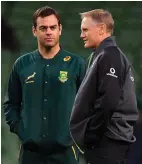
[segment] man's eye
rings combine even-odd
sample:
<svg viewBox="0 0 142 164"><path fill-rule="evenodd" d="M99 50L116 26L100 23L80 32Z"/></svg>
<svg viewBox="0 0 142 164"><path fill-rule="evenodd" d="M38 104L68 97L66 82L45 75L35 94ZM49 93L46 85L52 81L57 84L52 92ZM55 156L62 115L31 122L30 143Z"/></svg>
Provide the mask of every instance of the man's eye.
<svg viewBox="0 0 142 164"><path fill-rule="evenodd" d="M53 26L49 29L54 30L56 29L56 26Z"/></svg>
<svg viewBox="0 0 142 164"><path fill-rule="evenodd" d="M86 32L89 30L87 29L82 30L85 32Z"/></svg>
<svg viewBox="0 0 142 164"><path fill-rule="evenodd" d="M47 29L45 27L41 27L40 29L41 31L45 31Z"/></svg>

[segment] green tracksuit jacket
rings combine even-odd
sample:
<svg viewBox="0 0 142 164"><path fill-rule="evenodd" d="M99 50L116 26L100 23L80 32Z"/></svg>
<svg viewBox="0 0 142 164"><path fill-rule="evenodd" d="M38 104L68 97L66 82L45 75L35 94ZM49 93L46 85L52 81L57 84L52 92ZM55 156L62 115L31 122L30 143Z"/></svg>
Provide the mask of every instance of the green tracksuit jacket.
<svg viewBox="0 0 142 164"><path fill-rule="evenodd" d="M57 55L52 59L44 59L40 54L38 50L33 51L18 58L15 63L10 74L8 86L8 91L4 103L4 109L6 121L10 127L11 132L16 133L24 145L31 149L40 148L45 148L48 153L53 153L65 147L72 145L72 140L70 136L69 127L69 121L70 115L76 94L85 74L85 64L84 60L80 57L73 54L61 48Z"/></svg>

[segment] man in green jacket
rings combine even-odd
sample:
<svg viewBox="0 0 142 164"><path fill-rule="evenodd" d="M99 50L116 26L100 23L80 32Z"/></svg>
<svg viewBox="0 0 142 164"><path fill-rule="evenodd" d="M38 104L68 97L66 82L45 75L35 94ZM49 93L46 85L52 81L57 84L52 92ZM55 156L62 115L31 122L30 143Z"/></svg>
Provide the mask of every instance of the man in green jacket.
<svg viewBox="0 0 142 164"><path fill-rule="evenodd" d="M7 124L10 126L10 131L17 134L22 143L19 159L19 164L73 164L77 163L77 157L69 131L69 119L73 104L76 94L85 74L85 63L83 59L61 48L59 40L62 30L62 26L60 22L59 14L52 8L46 6L37 10L33 15L33 26L32 30L34 35L37 39L38 45L38 49L22 56L17 59L13 66L9 79L8 90L4 103L4 110Z"/></svg>

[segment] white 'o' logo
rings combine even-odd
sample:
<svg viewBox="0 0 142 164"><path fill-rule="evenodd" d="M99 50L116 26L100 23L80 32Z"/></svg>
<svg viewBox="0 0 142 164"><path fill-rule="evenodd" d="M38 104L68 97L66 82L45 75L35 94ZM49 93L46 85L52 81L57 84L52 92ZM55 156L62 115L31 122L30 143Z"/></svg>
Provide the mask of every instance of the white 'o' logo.
<svg viewBox="0 0 142 164"><path fill-rule="evenodd" d="M111 74L115 74L115 69L114 68L110 68L110 72Z"/></svg>

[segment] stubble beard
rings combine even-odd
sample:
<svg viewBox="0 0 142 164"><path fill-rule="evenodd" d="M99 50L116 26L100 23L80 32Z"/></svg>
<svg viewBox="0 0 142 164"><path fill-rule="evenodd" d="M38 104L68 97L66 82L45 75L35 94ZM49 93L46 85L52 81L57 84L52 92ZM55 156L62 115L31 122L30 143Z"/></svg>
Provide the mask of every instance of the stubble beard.
<svg viewBox="0 0 142 164"><path fill-rule="evenodd" d="M56 47L56 45L60 42L58 41L54 42L56 43L49 45L51 44L48 45L43 42L38 42L38 43L42 49L45 49L48 53L52 48Z"/></svg>

